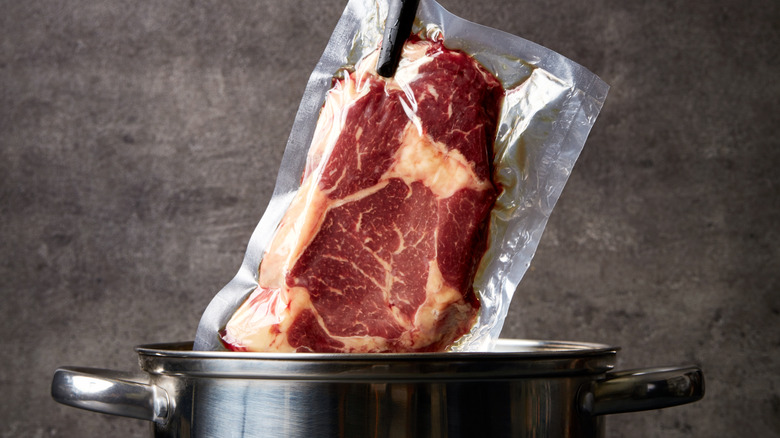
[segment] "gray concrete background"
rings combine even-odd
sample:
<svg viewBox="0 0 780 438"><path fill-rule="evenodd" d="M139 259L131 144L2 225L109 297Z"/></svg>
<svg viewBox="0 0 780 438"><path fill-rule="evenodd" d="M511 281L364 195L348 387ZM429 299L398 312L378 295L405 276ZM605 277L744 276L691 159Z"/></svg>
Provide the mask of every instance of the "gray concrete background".
<svg viewBox="0 0 780 438"><path fill-rule="evenodd" d="M264 209L303 88L346 2L337 0L139 2L66 0L3 1L0 17L0 327L2 334L0 392L0 437L146 436L149 426L143 422L91 413L58 405L49 398L49 384L55 367L68 364L131 370L137 365L133 345L192 339L201 311L238 268L249 236ZM611 0L485 1L441 0L451 12L546 45L593 70L612 86L609 98L547 228L536 257L513 302L505 336L590 341L621 345L620 368L692 363L703 366L708 392L702 402L666 410L610 416L609 436L663 437L780 436L780 323L778 235L779 201L780 4L773 0L669 0L645 2Z"/></svg>

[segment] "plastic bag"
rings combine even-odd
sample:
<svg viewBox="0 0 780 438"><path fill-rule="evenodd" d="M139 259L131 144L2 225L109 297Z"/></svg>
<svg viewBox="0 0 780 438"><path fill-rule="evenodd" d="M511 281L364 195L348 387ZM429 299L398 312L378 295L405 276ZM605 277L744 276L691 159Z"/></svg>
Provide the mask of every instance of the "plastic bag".
<svg viewBox="0 0 780 438"><path fill-rule="evenodd" d="M344 316L334 313L327 322L322 316L307 312L308 323L290 327L284 310L298 305L293 294L262 290L269 277L280 277L274 284L283 284L292 265L274 262L264 275L263 287L258 286L265 255L273 239L289 240L279 234L294 236L307 224L289 225L290 218L301 217L300 212L287 209L312 208L312 199L300 201L309 184L321 183L326 168L318 165L329 157L321 145L337 141L320 138L326 132L341 132L344 121L337 108L328 110L326 95L335 83L349 88L354 103L356 94L364 93L372 62L366 59L374 54L381 39L388 5L386 1L350 0L305 90L282 161L274 192L267 209L250 240L244 261L236 277L218 293L201 318L195 342L195 350L225 349L220 334L242 304L253 308L242 313L245 323L266 326L266 335L260 336L265 350L332 351L427 351L445 349L456 351L488 350L500 332L513 295L534 254L547 221L606 97L609 86L584 68L547 49L515 36L466 21L447 12L434 0L421 0L412 33L420 35L423 43L442 41L447 50L463 51L499 80L505 94L497 117L492 155L492 179L497 189L489 215L485 251L474 271L466 273L473 283L442 307L427 307L430 317L442 319L439 325L454 324L450 332L457 335L435 339L414 327L402 340L391 327L360 329L360 305ZM401 66L395 76L405 97L401 99L402 108L419 133L429 128L420 125L417 105L421 95L404 89ZM407 322L421 303L401 299L389 305L396 318ZM319 341L290 345L286 335L275 339L280 331L297 329L299 337L319 337ZM337 298L348 293L323 283L322 288L333 290L332 308L347 308ZM322 331L328 327L356 335L357 344ZM454 318L443 318L440 313L455 307L462 309ZM339 129L329 131L320 126L327 119L332 124L342 124ZM351 266L348 253L355 248L342 248L343 262ZM352 175L348 170L331 178L339 181ZM338 93L331 92L328 102L338 102ZM402 243L412 238L400 230ZM438 323L429 326L435 337ZM355 266L362 276L367 267ZM248 349L252 347L231 345L233 349ZM477 305L469 296L472 286ZM287 248L302 244L286 242ZM347 329L335 327L345 321ZM449 114L462 108L449 108ZM331 117L320 116L331 110ZM482 249L472 248L478 256Z"/></svg>

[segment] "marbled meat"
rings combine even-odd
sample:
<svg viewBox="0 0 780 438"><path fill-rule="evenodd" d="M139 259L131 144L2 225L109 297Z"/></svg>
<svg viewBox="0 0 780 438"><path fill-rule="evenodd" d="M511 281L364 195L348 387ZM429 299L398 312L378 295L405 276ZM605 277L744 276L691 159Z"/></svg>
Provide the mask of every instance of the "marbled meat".
<svg viewBox="0 0 780 438"><path fill-rule="evenodd" d="M335 82L320 114L300 188L282 220L260 266L258 286L227 323L222 338L228 348L238 351L382 352L442 351L472 328L480 305L471 287L476 267L485 250L486 226L497 192L491 178L491 151L503 90L497 79L466 54L445 48L441 42L412 37L406 44L395 78L385 79L375 74L376 53L360 62L354 72Z"/></svg>

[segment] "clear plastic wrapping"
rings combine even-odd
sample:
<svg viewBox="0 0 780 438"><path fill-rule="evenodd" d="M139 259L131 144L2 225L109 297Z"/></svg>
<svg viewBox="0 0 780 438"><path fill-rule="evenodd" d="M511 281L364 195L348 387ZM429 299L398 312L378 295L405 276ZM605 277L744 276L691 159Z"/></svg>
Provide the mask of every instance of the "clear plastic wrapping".
<svg viewBox="0 0 780 438"><path fill-rule="evenodd" d="M488 350L501 331L511 298L531 261L547 221L605 99L609 87L591 72L554 52L516 36L463 20L447 12L434 0L421 0L411 38L426 49L441 42L447 49L467 54L498 80L503 96L493 127L479 131L495 133L492 149L492 190L486 233L475 218L475 226L459 233L484 233L486 246L471 248L478 258L484 249L484 254L466 275L471 283L460 291L464 293L437 307L432 304L440 298L419 301L411 308L406 298L390 305L398 320L426 321L423 309L437 318L449 307L466 309L445 324L469 326L455 330L457 338L432 339L419 324L406 331L405 339L388 344L385 340L393 337L393 329L372 331L366 349L345 338L325 350L302 347L297 351L425 351L443 349L466 351ZM254 324L261 320L274 334L289 328L289 309L299 305L291 292L262 292L270 284L280 286L291 268L289 248L312 242L300 229L320 227L300 218L302 209L313 209L321 190L334 190L332 186L322 185L329 171L323 163L336 140L325 137L343 132L345 122L339 99L358 101L370 81L373 57L381 40L388 5L386 0L350 0L322 56L308 82L283 156L273 196L250 240L242 266L235 278L219 292L205 311L196 334L195 350L224 349L222 337L226 325L251 295L254 308L241 316ZM438 173L452 178L433 178L425 168L408 171L397 154L392 176L407 180L409 194L414 181L421 181L442 200L467 186L475 193L481 193L478 159L463 159L463 153L445 154L449 161L437 161ZM399 67L395 81L379 84L407 94L400 101L409 123L402 144L417 144L407 139L428 130L416 107L425 92L438 99L442 88L411 92L408 84L414 84L416 69ZM295 350L295 345L268 339L266 350ZM420 163L421 149L408 148L411 154L404 163ZM406 248L412 237L399 230L400 247ZM328 324L321 315L314 315L316 332ZM408 63L425 57L412 51L405 54ZM343 174L329 177L342 182L353 174L342 168ZM352 334L360 335L353 312L347 317L352 323ZM478 304L470 306L477 314L469 317L471 287ZM291 243L286 236L304 235L304 243ZM428 331L437 332L446 322L429 323ZM473 206L485 202L481 194L467 203ZM347 192L334 197L340 205L345 196L358 196ZM367 122L354 136L359 136L375 122ZM396 282L411 282L411 275L396 277ZM325 122L339 126L336 130L322 128ZM448 115L463 110L450 104ZM282 256L270 254L281 247L286 248ZM378 256L379 264L387 265L388 257ZM353 264L363 276L367 268ZM356 166L364 166L370 159L358 160ZM461 87L453 87L452 93L465 92ZM326 285L338 295L347 293ZM393 266L385 266L389 272L399 273ZM331 327L341 317L332 315ZM288 280L287 287L301 286Z"/></svg>

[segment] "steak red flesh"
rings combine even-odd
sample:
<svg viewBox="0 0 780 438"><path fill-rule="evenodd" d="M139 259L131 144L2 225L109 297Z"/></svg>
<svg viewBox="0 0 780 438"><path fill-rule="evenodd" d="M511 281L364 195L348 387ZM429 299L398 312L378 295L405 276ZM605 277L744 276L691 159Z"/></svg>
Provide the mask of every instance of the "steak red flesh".
<svg viewBox="0 0 780 438"><path fill-rule="evenodd" d="M442 351L470 330L476 319L479 305L471 285L477 265L485 249L486 225L497 193L491 179L491 149L503 90L497 80L467 54L446 49L441 43L413 38L408 41L394 79L385 80L374 73L375 56L367 57L348 78L337 81L327 98L318 121L301 186L265 254L259 270L259 286L229 320L222 339L235 351L385 352Z"/></svg>

